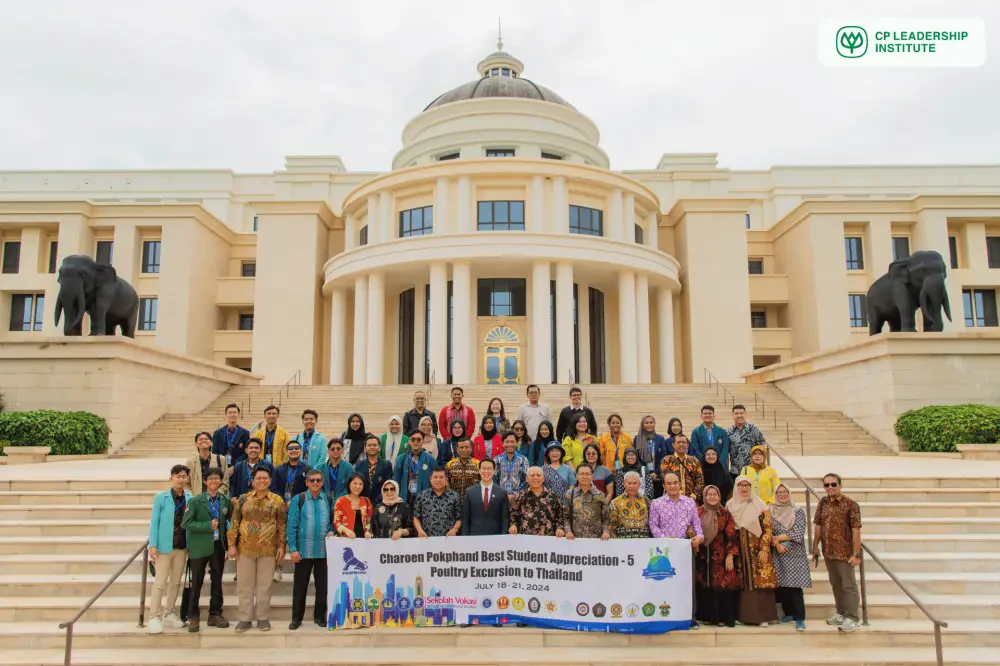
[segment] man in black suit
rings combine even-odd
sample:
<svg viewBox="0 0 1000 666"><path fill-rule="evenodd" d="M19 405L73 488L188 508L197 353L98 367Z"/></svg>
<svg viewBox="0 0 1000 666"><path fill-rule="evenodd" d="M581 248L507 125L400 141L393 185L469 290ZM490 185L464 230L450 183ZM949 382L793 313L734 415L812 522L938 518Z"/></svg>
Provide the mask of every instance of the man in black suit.
<svg viewBox="0 0 1000 666"><path fill-rule="evenodd" d="M588 422L588 433L597 436L597 422L593 411L582 403L583 391L578 387L572 386L569 393L571 404L561 410L556 426L557 441L562 442L565 437L575 432L575 425L580 414L586 415Z"/></svg>
<svg viewBox="0 0 1000 666"><path fill-rule="evenodd" d="M492 459L486 458L480 462L479 471L481 482L467 489L463 503L461 525L461 535L468 536L506 534L509 526L509 502L507 494L501 486L493 482L495 465Z"/></svg>

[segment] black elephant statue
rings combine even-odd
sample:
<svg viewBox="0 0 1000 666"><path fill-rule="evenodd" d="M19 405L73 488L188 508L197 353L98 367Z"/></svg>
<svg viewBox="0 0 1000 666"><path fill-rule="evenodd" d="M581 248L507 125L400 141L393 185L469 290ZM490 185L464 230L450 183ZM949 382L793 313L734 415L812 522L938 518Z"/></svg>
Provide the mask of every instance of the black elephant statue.
<svg viewBox="0 0 1000 666"><path fill-rule="evenodd" d="M943 330L942 309L951 322L950 305L945 284L947 268L942 255L935 251L917 251L908 257L891 263L887 274L880 277L871 285L867 294L867 312L870 336L881 332L884 324L888 323L891 332L916 332L915 313L918 307L923 315L923 331L928 332L939 332Z"/></svg>
<svg viewBox="0 0 1000 666"><path fill-rule="evenodd" d="M118 277L113 266L98 263L88 255L72 255L64 258L58 272L59 291L55 311L55 324L58 325L61 314L65 311L63 333L67 336L82 336L82 320L85 312L90 315L91 323L90 335L114 335L118 327L125 337L134 338L138 318L139 298L134 288L126 281Z"/></svg>

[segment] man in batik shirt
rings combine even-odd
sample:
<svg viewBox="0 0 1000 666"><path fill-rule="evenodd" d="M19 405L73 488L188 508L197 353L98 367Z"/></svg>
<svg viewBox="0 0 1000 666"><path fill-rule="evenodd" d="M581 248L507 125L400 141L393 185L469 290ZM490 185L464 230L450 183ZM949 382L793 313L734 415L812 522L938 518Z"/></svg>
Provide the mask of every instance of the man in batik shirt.
<svg viewBox="0 0 1000 666"><path fill-rule="evenodd" d="M669 473L676 474L680 481L680 494L691 498L700 504L702 500L701 496L704 486L704 475L698 459L694 456L687 455L688 441L684 435L678 434L673 441L674 454L663 458L660 465L660 475L663 479Z"/></svg>
<svg viewBox="0 0 1000 666"><path fill-rule="evenodd" d="M593 469L585 463L579 466L576 472L577 486L569 489L566 495L565 530L567 539L582 538L597 538L604 540L610 539L606 496L593 485Z"/></svg>
<svg viewBox="0 0 1000 666"><path fill-rule="evenodd" d="M526 473L528 488L510 500L510 534L520 534L564 537L565 533L563 528L565 511L563 501L544 487L544 473L540 467L530 467Z"/></svg>
<svg viewBox="0 0 1000 666"><path fill-rule="evenodd" d="M445 467L447 474L449 487L457 493L460 498L464 498L467 490L480 482L479 467L479 461L472 457L473 446L468 437L463 437L457 442L456 447L458 457L449 461Z"/></svg>

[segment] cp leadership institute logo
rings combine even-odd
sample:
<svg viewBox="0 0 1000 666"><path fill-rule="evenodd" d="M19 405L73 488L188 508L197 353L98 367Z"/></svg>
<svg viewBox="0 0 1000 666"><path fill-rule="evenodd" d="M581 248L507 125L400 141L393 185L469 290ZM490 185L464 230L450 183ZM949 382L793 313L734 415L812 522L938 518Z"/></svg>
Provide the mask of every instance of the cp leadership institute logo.
<svg viewBox="0 0 1000 666"><path fill-rule="evenodd" d="M860 58L866 54L868 46L868 36L866 30L860 26L844 26L839 29L836 34L836 48L837 52L841 57L848 58Z"/></svg>

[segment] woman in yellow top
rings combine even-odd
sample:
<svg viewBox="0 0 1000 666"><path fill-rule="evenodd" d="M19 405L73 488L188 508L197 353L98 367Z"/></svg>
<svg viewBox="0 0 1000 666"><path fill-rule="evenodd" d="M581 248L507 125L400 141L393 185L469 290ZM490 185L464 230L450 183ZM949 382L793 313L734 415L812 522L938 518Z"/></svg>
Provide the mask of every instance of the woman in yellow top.
<svg viewBox="0 0 1000 666"><path fill-rule="evenodd" d="M572 435L567 435L562 442L562 446L566 454L565 463L570 465L575 470L584 460L584 447L588 444L597 444L597 439L588 432L589 425L586 414L581 412L572 426Z"/></svg>
<svg viewBox="0 0 1000 666"><path fill-rule="evenodd" d="M742 469L740 474L747 477L750 481L755 495L768 504L773 504L775 500L775 492L781 482L776 470L766 464L766 448L761 445L755 445L751 450L751 465L746 466Z"/></svg>
<svg viewBox="0 0 1000 666"><path fill-rule="evenodd" d="M601 454L602 464L613 472L621 468L625 450L632 447L632 438L627 434L623 432L623 421L620 415L616 413L611 413L607 420L609 431L601 435L598 441Z"/></svg>

